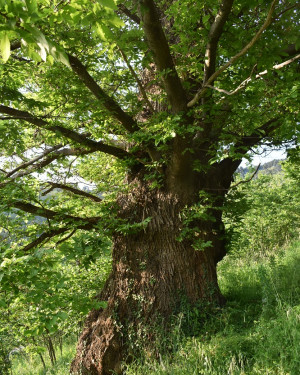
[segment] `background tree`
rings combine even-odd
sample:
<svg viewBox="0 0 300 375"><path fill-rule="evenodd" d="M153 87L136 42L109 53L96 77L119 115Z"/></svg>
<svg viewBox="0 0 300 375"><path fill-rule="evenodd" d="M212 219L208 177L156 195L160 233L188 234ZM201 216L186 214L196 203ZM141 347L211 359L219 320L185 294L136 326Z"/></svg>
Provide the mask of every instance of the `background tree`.
<svg viewBox="0 0 300 375"><path fill-rule="evenodd" d="M226 234L222 220L222 211L235 171L248 151L265 143L278 145L298 141L297 105L298 43L299 16L297 2L275 1L269 2L224 0L219 2L183 1L155 2L147 0L122 2L118 5L113 0L77 1L18 0L13 2L2 0L0 4L2 64L0 70L2 84L0 104L2 160L0 189L4 231L7 243L4 258L14 259L34 254L38 249L59 246L77 233L91 231L104 239L111 236L113 243L113 261L112 272L99 296L100 300L108 300L107 308L92 311L87 320L72 367L74 373L108 374L112 371L121 372L120 363L130 351L129 333L140 331L156 320L167 319L185 299L190 305L202 301L217 303L224 302L217 284L216 265L226 254ZM84 190L78 181L93 183L89 191ZM9 230L7 222L19 223L19 229ZM151 329L143 329L146 339L151 342ZM60 193L48 195L54 190Z"/></svg>

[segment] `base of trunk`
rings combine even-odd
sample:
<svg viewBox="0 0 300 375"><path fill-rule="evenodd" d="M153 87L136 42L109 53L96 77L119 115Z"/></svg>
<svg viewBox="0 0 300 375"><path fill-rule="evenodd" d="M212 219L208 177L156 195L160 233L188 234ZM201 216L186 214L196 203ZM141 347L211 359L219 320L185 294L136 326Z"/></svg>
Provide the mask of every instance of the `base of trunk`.
<svg viewBox="0 0 300 375"><path fill-rule="evenodd" d="M84 330L79 340L76 357L72 363L71 370L73 374L89 374L98 375L121 374L121 361L125 360L131 353L135 354L135 342L143 337L144 345L153 343L154 339L153 328L158 322L162 323L167 334L169 318L179 312L183 301L192 306L204 302L222 304L224 301L219 290L217 282L215 253L219 253L220 241L214 230L209 231L205 224L205 241L209 240L212 246L196 252L189 240L180 242L176 239L179 235L182 225L180 218L181 207L178 201L171 196L161 193L155 193L140 189L139 193L126 200L119 202L122 206L122 216L126 218L130 217L133 222L140 222L146 218L152 217L147 227L135 233L130 233L116 236L114 240L112 273L99 298L108 301L107 309L91 312L86 322Z"/></svg>

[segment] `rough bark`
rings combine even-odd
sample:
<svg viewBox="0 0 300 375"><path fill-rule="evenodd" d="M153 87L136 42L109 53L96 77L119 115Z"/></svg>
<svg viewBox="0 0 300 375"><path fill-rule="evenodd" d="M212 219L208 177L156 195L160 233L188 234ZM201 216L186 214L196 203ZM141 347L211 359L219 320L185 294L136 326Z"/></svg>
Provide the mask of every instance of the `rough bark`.
<svg viewBox="0 0 300 375"><path fill-rule="evenodd" d="M151 190L145 184L135 181L136 187L129 195L120 197L119 202L121 219L129 219L132 223L143 221L150 216L151 220L146 227L133 233L115 235L114 239L113 256L113 268L112 273L99 298L109 301L106 309L91 312L88 318L77 348L77 355L72 364L71 371L75 374L85 374L106 375L114 373L121 374L121 361L130 355L132 348L128 333L131 328L137 335L138 327L145 327L152 324L157 319L167 322L183 297L191 305L204 301L222 303L222 298L217 284L216 267L219 256L224 250L224 242L221 235L222 229L219 213L215 213L216 221L209 220L192 224L202 228L199 235L203 237L203 241L211 241L211 246L200 250L195 250L190 239L179 241L177 239L183 226L182 215L184 205L178 197L172 193L159 190ZM147 342L151 342L150 330Z"/></svg>

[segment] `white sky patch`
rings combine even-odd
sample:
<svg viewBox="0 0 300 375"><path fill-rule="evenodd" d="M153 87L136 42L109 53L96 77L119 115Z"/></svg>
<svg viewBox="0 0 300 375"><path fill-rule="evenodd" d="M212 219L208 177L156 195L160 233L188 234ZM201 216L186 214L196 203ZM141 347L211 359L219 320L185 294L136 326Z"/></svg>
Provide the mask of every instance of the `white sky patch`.
<svg viewBox="0 0 300 375"><path fill-rule="evenodd" d="M286 158L287 154L285 149L281 149L283 150L278 150L268 151L264 152L259 155L254 155L252 160L251 165L257 166L259 164L264 164L273 160L282 160ZM248 160L244 159L243 160L240 166L245 167L249 165L250 164Z"/></svg>

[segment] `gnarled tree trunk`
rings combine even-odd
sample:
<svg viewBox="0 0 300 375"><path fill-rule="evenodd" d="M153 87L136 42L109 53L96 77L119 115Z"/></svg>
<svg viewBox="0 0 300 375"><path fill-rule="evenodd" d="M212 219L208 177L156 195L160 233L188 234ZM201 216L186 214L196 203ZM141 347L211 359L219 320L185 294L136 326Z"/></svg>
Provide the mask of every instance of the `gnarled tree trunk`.
<svg viewBox="0 0 300 375"><path fill-rule="evenodd" d="M160 190L151 190L140 181L133 191L127 196L123 196L119 200L121 218L128 218L132 223L141 222L147 218L152 218L145 227L132 233L124 234L117 234L114 239L113 256L113 270L99 298L108 300L107 309L91 312L88 318L77 348L77 355L72 364L71 372L79 374L88 374L107 375L113 372L121 374L121 363L131 351L130 343L128 337L128 330L138 331L138 327L150 325L158 318L166 321L176 309L178 303L182 297L191 304L195 304L200 301L222 302L222 297L218 288L216 272L216 264L224 250L223 228L219 211L215 211L215 220L198 221L192 224L198 226L197 236L203 236L202 241L211 244L202 250L195 250L190 239L177 240L184 226L182 218L185 204L181 202L177 195ZM149 343L151 338L149 334Z"/></svg>

